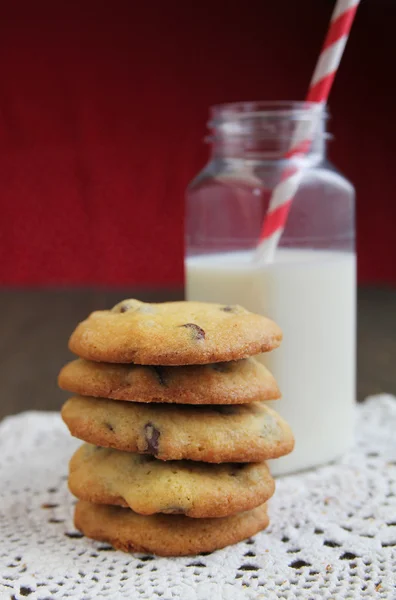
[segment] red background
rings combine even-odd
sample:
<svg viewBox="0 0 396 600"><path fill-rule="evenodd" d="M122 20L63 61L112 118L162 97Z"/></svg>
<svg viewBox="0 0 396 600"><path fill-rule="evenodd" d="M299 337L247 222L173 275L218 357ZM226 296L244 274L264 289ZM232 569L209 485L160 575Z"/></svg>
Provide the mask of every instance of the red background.
<svg viewBox="0 0 396 600"><path fill-rule="evenodd" d="M4 284L44 285L65 284L174 284L182 281L184 191L188 182L206 161L207 149L202 142L209 104L226 101L264 99L302 99L324 36L334 3L327 0L226 0L124 2L58 2L16 2L2 9L0 24L0 282ZM396 246L394 239L396 208L394 189L395 95L391 87L394 80L396 3L392 0L363 0L331 95L331 129L337 140L331 144L330 158L357 185L357 209L359 276L362 282L396 282Z"/></svg>

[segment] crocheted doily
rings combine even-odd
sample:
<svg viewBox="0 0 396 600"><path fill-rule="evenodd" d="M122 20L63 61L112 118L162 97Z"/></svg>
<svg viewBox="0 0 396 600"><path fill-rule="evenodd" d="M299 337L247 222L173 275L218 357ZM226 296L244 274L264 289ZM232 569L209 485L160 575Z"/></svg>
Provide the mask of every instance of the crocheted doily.
<svg viewBox="0 0 396 600"><path fill-rule="evenodd" d="M247 541L210 554L183 558L159 558L140 554L130 555L114 550L106 544L91 541L75 530L72 520L74 500L67 488L67 461L79 443L69 435L58 414L30 412L6 418L0 425L0 598L37 600L67 598L82 600L98 599L165 600L338 599L396 599L396 398L381 396L370 399L357 408L356 444L340 461L319 469L279 479L275 495L270 502L271 528Z"/></svg>

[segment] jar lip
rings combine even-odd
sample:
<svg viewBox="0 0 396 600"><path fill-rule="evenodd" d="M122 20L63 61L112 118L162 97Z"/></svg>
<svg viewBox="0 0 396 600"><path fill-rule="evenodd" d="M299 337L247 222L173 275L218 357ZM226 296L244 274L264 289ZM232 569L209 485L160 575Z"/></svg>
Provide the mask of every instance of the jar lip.
<svg viewBox="0 0 396 600"><path fill-rule="evenodd" d="M255 117L276 118L286 118L300 120L311 119L314 114L321 114L322 119L327 119L329 115L327 105L323 103L300 101L244 101L240 102L222 103L210 107L210 115L211 119L209 125L212 126L228 120L238 120Z"/></svg>
<svg viewBox="0 0 396 600"><path fill-rule="evenodd" d="M323 140L327 142L330 142L334 141L335 137L333 133L327 132L323 132L322 135ZM216 140L217 139L216 135L208 135L203 138L203 142L207 144L213 144ZM277 136L277 138L282 141L290 141L290 135L281 135Z"/></svg>

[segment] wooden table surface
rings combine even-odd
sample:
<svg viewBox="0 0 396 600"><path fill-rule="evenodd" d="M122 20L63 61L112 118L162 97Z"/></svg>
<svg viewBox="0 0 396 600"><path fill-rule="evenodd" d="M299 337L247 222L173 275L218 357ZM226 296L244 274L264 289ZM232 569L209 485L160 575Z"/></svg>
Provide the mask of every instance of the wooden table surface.
<svg viewBox="0 0 396 600"><path fill-rule="evenodd" d="M148 301L174 300L182 298L182 290L143 291L119 290L28 290L2 289L0 293L0 323L1 327L0 348L0 378L1 386L0 417L29 409L58 410L68 395L57 388L56 379L60 367L72 357L67 348L67 340L75 325L93 310L110 307L123 298L136 297ZM362 400L368 395L383 392L396 393L396 290L371 288L361 288L358 295L358 368L357 377L358 400Z"/></svg>

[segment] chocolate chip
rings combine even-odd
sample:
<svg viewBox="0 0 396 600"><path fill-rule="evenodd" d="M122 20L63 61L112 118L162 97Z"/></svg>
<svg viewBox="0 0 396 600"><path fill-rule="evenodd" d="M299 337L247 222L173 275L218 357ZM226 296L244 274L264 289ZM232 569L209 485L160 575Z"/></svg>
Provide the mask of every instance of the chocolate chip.
<svg viewBox="0 0 396 600"><path fill-rule="evenodd" d="M55 508L59 506L58 504L48 503L43 503L41 506L42 509L50 509Z"/></svg>
<svg viewBox="0 0 396 600"><path fill-rule="evenodd" d="M219 309L225 312L235 312L235 307L230 305L228 305L226 306L222 307Z"/></svg>
<svg viewBox="0 0 396 600"><path fill-rule="evenodd" d="M112 312L119 313L123 313L131 311L137 311L144 314L154 314L156 311L154 307L150 304L141 302L135 299L128 299L130 300L125 300L116 305L112 308Z"/></svg>
<svg viewBox="0 0 396 600"><path fill-rule="evenodd" d="M160 435L160 431L154 427L154 425L149 421L144 428L144 432L145 438L147 445L146 450L151 454L156 455L158 451L159 441Z"/></svg>
<svg viewBox="0 0 396 600"><path fill-rule="evenodd" d="M20 589L20 594L23 596L27 596L31 594L34 590L27 586L21 586Z"/></svg>
<svg viewBox="0 0 396 600"><path fill-rule="evenodd" d="M105 426L109 431L114 432L114 428L110 423L106 422L105 421Z"/></svg>
<svg viewBox="0 0 396 600"><path fill-rule="evenodd" d="M160 384L164 386L166 385L165 372L163 368L163 367L158 366L154 366L152 367L155 372L157 377Z"/></svg>
<svg viewBox="0 0 396 600"><path fill-rule="evenodd" d="M136 310L140 307L142 303L140 301L133 299L129 299L131 300L125 300L121 302L114 306L111 310L111 312L120 313L124 313L131 310L132 309Z"/></svg>
<svg viewBox="0 0 396 600"><path fill-rule="evenodd" d="M193 323L188 323L178 326L180 327L184 327L190 329L193 334L194 339L196 340L200 340L205 339L205 332L202 328L197 325Z"/></svg>

